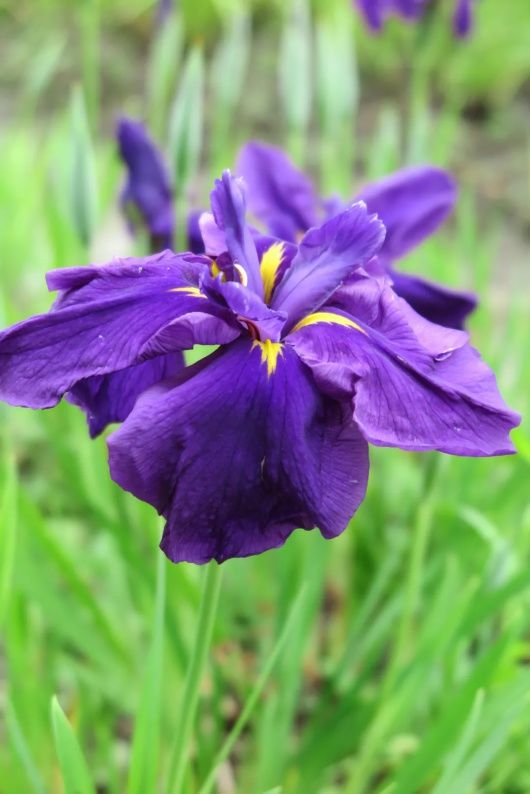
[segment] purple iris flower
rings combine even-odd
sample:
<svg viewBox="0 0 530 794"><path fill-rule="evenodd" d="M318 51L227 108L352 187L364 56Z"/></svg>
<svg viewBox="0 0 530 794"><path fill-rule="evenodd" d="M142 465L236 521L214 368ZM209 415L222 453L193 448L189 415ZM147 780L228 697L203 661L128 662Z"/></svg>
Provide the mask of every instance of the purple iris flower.
<svg viewBox="0 0 530 794"><path fill-rule="evenodd" d="M434 0L356 0L357 5L367 24L373 31L378 32L382 30L386 17L393 15L397 15L409 21L416 21L420 19L428 5L432 4ZM455 9L453 17L453 28L455 35L461 38L465 37L471 32L473 21L473 5L475 0L456 0Z"/></svg>
<svg viewBox="0 0 530 794"><path fill-rule="evenodd" d="M127 180L121 194L121 204L127 218L130 228L133 233L138 226L148 230L150 237L150 248L153 253L169 248L173 248L175 225L175 209L169 169L162 154L141 122L122 117L117 126L117 136L120 154L128 170ZM198 222L201 211L191 211L187 220L187 238L189 251L200 252L204 250Z"/></svg>
<svg viewBox="0 0 530 794"><path fill-rule="evenodd" d="M429 323L396 295L387 276L371 273L372 262L384 243L385 228L361 201L310 229L298 243L254 235L245 222L246 200L242 182L225 172L212 191L212 214L200 219L207 255L164 253L142 259L127 259L100 267L82 267L50 272L47 285L61 294L52 311L16 325L0 333L0 398L12 404L39 409L51 407L87 379L115 376L175 355L195 344L217 344L220 348L200 362L161 380L141 395L120 428L109 437L111 475L119 485L153 506L167 519L161 546L171 560L199 563L255 554L281 545L295 528L318 528L329 539L342 532L364 498L369 469L368 443L412 450L437 450L458 455L487 456L514 452L507 433L520 421L501 399L492 373L469 344L466 333Z"/></svg>
<svg viewBox="0 0 530 794"><path fill-rule="evenodd" d="M456 200L457 190L453 179L447 172L432 166L420 166L403 169L363 188L356 198L365 202L370 212L378 214L386 228L386 238L378 253L378 263L382 270L391 277L396 293L408 301L417 312L435 323L461 329L467 316L476 306L476 297L468 292L459 292L434 284L419 277L397 272L393 267L393 263L410 252L439 227L450 213ZM274 235L294 243L308 229L319 224L323 215L329 217L343 210L345 205L340 199L323 200L318 196L310 179L296 168L285 153L275 147L258 142L249 142L241 150L236 171L246 180L249 188L249 210Z"/></svg>
<svg viewBox="0 0 530 794"><path fill-rule="evenodd" d="M121 118L116 131L120 155L128 170L127 179L121 194L121 204L133 231L140 225L149 230L151 250L155 252L172 247L174 234L174 216L173 193L169 171L161 153L142 123L128 118Z"/></svg>

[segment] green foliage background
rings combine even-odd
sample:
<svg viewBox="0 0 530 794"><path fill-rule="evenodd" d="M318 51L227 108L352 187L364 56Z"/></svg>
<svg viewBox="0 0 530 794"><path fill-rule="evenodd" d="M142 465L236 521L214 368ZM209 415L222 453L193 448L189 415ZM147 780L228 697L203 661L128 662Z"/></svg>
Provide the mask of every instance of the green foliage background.
<svg viewBox="0 0 530 794"><path fill-rule="evenodd" d="M104 438L90 442L82 415L67 404L38 414L0 406L0 792L37 792L310 794L526 794L530 789L530 503L530 439L527 422L513 434L520 454L506 459L474 460L373 449L371 481L366 501L342 538L326 544L317 533L296 533L282 550L208 569L170 565L157 550L162 525L151 509L121 492L108 478ZM437 280L478 290L482 303L470 326L473 339L495 371L508 402L527 416L529 405L528 139L530 51L528 0L480 0L476 36L467 43L454 43L448 31L449 4L441 2L435 17L419 29L391 23L381 38L369 38L345 0L242 3L235 0L187 0L161 31L154 25L155 5L147 0L19 0L0 3L0 320L4 326L51 305L42 280L46 270L143 250L144 240L129 240L115 206L123 175L111 136L114 119L122 111L145 116L178 173L178 210L206 204L211 177L233 163L238 144L256 135L281 144L329 191L352 195L355 184L407 163L430 160L453 168L462 186L457 212L446 228L401 266Z"/></svg>

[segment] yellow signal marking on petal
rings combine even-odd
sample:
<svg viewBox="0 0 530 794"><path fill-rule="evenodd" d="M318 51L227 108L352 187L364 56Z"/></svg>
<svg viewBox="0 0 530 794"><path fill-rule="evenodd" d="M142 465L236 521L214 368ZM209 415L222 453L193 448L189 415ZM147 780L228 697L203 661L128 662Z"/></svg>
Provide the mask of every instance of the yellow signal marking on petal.
<svg viewBox="0 0 530 794"><path fill-rule="evenodd" d="M221 272L221 271L216 262L214 261L211 266L211 273L214 278L218 276Z"/></svg>
<svg viewBox="0 0 530 794"><path fill-rule="evenodd" d="M173 292L181 292L186 294L191 297L206 298L207 296L202 293L198 287L189 286L191 287L185 287L173 288L168 291Z"/></svg>
<svg viewBox="0 0 530 794"><path fill-rule="evenodd" d="M274 287L278 270L281 265L285 252L285 246L283 242L278 242L271 245L263 254L261 259L260 268L261 276L264 288L264 295L266 304L270 301Z"/></svg>
<svg viewBox="0 0 530 794"><path fill-rule="evenodd" d="M331 312L321 311L323 312L316 312L301 319L294 327L291 332L292 333L304 327L318 323L322 323L335 324L347 327L350 327L366 335L366 332L354 321L342 315Z"/></svg>
<svg viewBox="0 0 530 794"><path fill-rule="evenodd" d="M261 350L261 363L267 365L267 376L270 377L276 371L279 356L283 356L283 345L278 342L273 342L267 338L265 341L255 340L252 345L252 349L259 346Z"/></svg>

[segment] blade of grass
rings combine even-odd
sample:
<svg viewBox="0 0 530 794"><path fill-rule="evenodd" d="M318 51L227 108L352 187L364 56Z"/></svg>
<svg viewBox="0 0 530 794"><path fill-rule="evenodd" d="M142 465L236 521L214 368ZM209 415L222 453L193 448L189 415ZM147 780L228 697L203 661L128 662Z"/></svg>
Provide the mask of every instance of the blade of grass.
<svg viewBox="0 0 530 794"><path fill-rule="evenodd" d="M165 600L167 560L161 552L158 556L157 571L157 586L152 641L146 664L139 709L137 714L131 754L130 771L127 789L128 794L145 794L145 792L154 791L156 787L157 764L159 753L160 716L162 700Z"/></svg>
<svg viewBox="0 0 530 794"><path fill-rule="evenodd" d="M55 695L51 703L51 718L55 744L65 788L65 794L97 794L89 772L88 767L75 734Z"/></svg>
<svg viewBox="0 0 530 794"><path fill-rule="evenodd" d="M12 703L8 700L5 709L5 721L7 732L14 750L26 774L31 789L34 794L46 794L46 788L32 756Z"/></svg>
<svg viewBox="0 0 530 794"><path fill-rule="evenodd" d="M303 587L291 609L278 639L245 703L243 708L237 720L216 757L208 776L199 790L199 794L209 794L214 786L216 773L219 767L229 756L237 740L248 722L281 653L288 639L300 613L306 588Z"/></svg>
<svg viewBox="0 0 530 794"><path fill-rule="evenodd" d="M18 506L17 499L17 476L14 462L10 456L6 454L2 472L2 478L3 488L0 497L0 626L2 624L8 608L12 589L11 585L12 581L15 555L17 519L17 510Z"/></svg>
<svg viewBox="0 0 530 794"><path fill-rule="evenodd" d="M199 612L195 641L181 697L178 722L177 722L166 787L167 794L182 794L184 777L189 757L189 746L199 698L199 690L210 646L219 597L221 581L221 567L212 561L206 568Z"/></svg>

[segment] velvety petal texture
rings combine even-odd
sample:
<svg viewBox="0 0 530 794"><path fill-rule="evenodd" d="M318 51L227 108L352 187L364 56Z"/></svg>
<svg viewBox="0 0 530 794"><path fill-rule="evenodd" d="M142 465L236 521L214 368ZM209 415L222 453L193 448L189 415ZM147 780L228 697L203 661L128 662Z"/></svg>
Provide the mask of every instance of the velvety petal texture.
<svg viewBox="0 0 530 794"><path fill-rule="evenodd" d="M184 366L184 359L182 353L173 353L161 356L107 375L90 377L77 382L68 394L68 400L85 411L91 437L96 437L110 424L123 422L131 412L139 396L145 391L161 381L175 376Z"/></svg>
<svg viewBox="0 0 530 794"><path fill-rule="evenodd" d="M224 232L226 243L226 250L231 255L233 262L242 267L245 272L249 287L259 296L263 296L263 289L257 253L253 238L245 219L246 203L244 186L241 180L233 178L229 171L225 171L221 179L216 181L214 189L211 194L212 209L216 224Z"/></svg>
<svg viewBox="0 0 530 794"><path fill-rule="evenodd" d="M318 527L326 538L341 533L364 497L368 471L367 445L346 416L343 405L318 393L310 373L290 348L277 347L272 354L269 347L243 340L233 343L226 350L167 390L155 390L141 400L127 421L109 440L111 475L122 487L154 505L167 519L161 547L172 561L205 562L212 558L220 562L230 557L252 555L282 545L293 529ZM275 364L271 373L271 355Z"/></svg>
<svg viewBox="0 0 530 794"><path fill-rule="evenodd" d="M256 141L251 141L241 149L236 168L237 174L243 177L248 187L248 206L250 213L263 223L271 234L285 241L296 242L309 228L318 224L320 203L314 187L310 179L296 167L281 149Z"/></svg>
<svg viewBox="0 0 530 794"><path fill-rule="evenodd" d="M358 194L358 199L364 201L370 213L377 213L386 227L386 238L379 254L390 262L403 257L436 231L447 218L454 206L457 196L456 183L449 173L442 169L431 166L417 166L400 170L389 176L365 186Z"/></svg>
<svg viewBox="0 0 530 794"><path fill-rule="evenodd" d="M330 394L342 398L350 391L353 408L353 419L366 439L374 444L418 451L432 449L459 455L490 455L505 454L515 451L507 435L519 422L519 416L508 409L499 394L493 374L467 342L466 334L436 326L421 318L383 282L359 273L357 280L350 283L348 300L342 294L339 306L326 306L320 317L306 318L290 336L293 346L304 362L311 367L320 387Z"/></svg>
<svg viewBox="0 0 530 794"><path fill-rule="evenodd" d="M369 260L379 251L385 236L385 228L376 215L369 215L364 204L359 202L317 228L311 229L303 238L293 262L275 291L272 303L273 308L279 309L287 314L289 322L294 323L304 314L313 311L325 301L355 269Z"/></svg>
<svg viewBox="0 0 530 794"><path fill-rule="evenodd" d="M173 247L174 219L173 194L169 172L162 155L142 124L132 119L122 118L117 125L117 137L120 155L127 168L128 176L121 195L121 202L132 229L136 229L140 223L150 234L151 248L154 252Z"/></svg>
<svg viewBox="0 0 530 794"><path fill-rule="evenodd" d="M463 330L467 319L477 306L477 297L471 292L453 290L427 281L415 276L390 269L390 273L395 292L404 299L422 316L434 323Z"/></svg>
<svg viewBox="0 0 530 794"><path fill-rule="evenodd" d="M141 362L146 348L153 337L178 317L191 314L198 311L219 316L220 312L198 289L199 276L205 265L199 257L165 253L141 260L121 260L104 267L75 268L50 274L48 279L50 288L66 290L51 313L34 317L0 333L0 398L13 404L37 408L52 407L79 381L95 375L99 376L122 370Z"/></svg>

